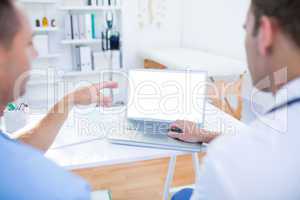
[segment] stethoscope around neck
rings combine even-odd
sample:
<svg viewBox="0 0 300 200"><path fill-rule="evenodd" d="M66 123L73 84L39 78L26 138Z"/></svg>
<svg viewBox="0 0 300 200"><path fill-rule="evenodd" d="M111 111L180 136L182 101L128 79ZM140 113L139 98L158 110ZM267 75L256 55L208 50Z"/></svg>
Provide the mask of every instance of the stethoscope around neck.
<svg viewBox="0 0 300 200"><path fill-rule="evenodd" d="M299 103L300 105L300 97L297 97L297 98L287 101L287 102L273 108L266 113L269 114L270 114L282 109L286 107L289 107L293 105Z"/></svg>

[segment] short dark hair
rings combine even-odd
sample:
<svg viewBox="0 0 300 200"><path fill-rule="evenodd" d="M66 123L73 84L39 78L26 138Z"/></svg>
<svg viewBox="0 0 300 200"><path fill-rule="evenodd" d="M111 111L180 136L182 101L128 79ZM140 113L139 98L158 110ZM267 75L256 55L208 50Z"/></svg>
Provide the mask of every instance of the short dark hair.
<svg viewBox="0 0 300 200"><path fill-rule="evenodd" d="M266 16L271 17L275 19L279 25L282 31L286 34L295 42L298 47L300 47L300 0L252 0L252 8L255 18L255 33L257 33L260 25L260 20L262 16Z"/></svg>
<svg viewBox="0 0 300 200"><path fill-rule="evenodd" d="M14 0L0 0L0 46L2 46L6 48L9 48L14 38L18 32L20 28L21 22L20 24L20 19L18 13Z"/></svg>

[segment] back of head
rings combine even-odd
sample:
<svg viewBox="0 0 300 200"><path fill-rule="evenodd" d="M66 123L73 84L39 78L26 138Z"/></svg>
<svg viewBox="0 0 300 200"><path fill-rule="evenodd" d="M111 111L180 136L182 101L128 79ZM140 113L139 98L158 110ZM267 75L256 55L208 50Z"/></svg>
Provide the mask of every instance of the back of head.
<svg viewBox="0 0 300 200"><path fill-rule="evenodd" d="M260 20L262 16L267 16L272 18L277 21L283 33L284 33L300 48L300 0L252 0L253 13L254 13L256 25L255 26L255 31L258 31Z"/></svg>
<svg viewBox="0 0 300 200"><path fill-rule="evenodd" d="M0 47L2 47L9 48L14 38L18 32L20 28L21 22L20 22L16 6L15 5L15 1L13 0L1 0L0 3L0 28L1 26L0 35Z"/></svg>
<svg viewBox="0 0 300 200"><path fill-rule="evenodd" d="M248 65L254 86L261 90L272 92L274 94L284 85L292 80L300 78L300 72L299 68L300 60L300 0L251 0L251 8L248 13L247 21L245 27L247 33L246 36L246 45ZM267 82L270 84L265 84Z"/></svg>

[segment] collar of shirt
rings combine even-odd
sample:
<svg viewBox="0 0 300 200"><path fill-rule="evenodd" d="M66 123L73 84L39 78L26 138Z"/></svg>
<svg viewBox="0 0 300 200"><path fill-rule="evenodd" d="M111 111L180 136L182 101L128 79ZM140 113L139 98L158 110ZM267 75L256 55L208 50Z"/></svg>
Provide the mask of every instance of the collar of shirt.
<svg viewBox="0 0 300 200"><path fill-rule="evenodd" d="M0 131L0 137L3 137L5 139L11 140L11 137L8 137L10 136L1 130Z"/></svg>
<svg viewBox="0 0 300 200"><path fill-rule="evenodd" d="M295 99L300 98L300 78L297 79L292 81L283 86L276 94L275 97L275 103L270 109L269 108L267 113L271 112L270 111L282 106Z"/></svg>

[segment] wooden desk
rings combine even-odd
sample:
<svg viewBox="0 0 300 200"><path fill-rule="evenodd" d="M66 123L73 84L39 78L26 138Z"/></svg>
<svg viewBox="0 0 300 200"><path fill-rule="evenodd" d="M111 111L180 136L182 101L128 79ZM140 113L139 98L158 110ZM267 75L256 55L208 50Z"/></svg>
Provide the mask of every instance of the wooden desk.
<svg viewBox="0 0 300 200"><path fill-rule="evenodd" d="M163 199L163 190L167 176L169 162L170 158L165 158L161 159L158 159L111 166L90 168L86 169L74 170L73 172L86 179L90 184L94 190L100 190L109 188L112 192L114 200L146 200ZM176 166L172 187L177 187L194 184L195 180L195 176L193 167L192 158L189 154L185 156L178 156ZM200 154L199 157L202 158L204 154Z"/></svg>
<svg viewBox="0 0 300 200"><path fill-rule="evenodd" d="M73 171L87 180L92 186L93 190L108 189L112 190L113 200L133 200L162 199L165 184L166 176L168 170L170 157L172 158L177 157L178 159L173 186L189 185L194 183L194 171L189 153L169 150L164 150L115 145L110 143L104 138L76 144L65 144L69 137L75 142L76 140L70 135L77 135L75 129L79 129L77 125L69 125L77 121L72 114L66 124L70 128L63 128L54 145L56 147L49 150L46 154L47 157L66 169ZM221 131L225 133L229 130L227 126L232 127L237 130L242 126L246 126L213 106L208 105L206 111L206 119L205 127L210 130ZM110 115L97 112L96 113L84 114L89 122L93 118L100 122L103 121L106 125L108 122L104 120ZM91 133L91 136L85 135L81 136L77 140L86 141L96 136ZM117 124L115 116L111 116L112 124ZM57 145L65 143L62 146Z"/></svg>

